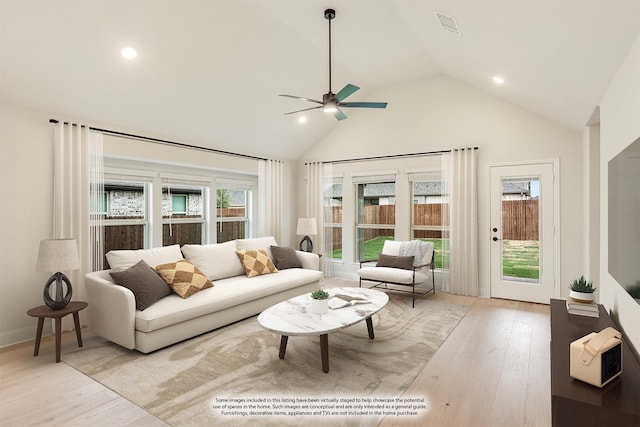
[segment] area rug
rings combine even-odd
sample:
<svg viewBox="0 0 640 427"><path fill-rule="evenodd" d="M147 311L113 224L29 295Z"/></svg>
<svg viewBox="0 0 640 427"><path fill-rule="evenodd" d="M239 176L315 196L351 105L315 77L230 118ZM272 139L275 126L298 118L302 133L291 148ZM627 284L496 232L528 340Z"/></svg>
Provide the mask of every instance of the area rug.
<svg viewBox="0 0 640 427"><path fill-rule="evenodd" d="M253 317L146 355L126 349L96 337L86 341L85 348L63 355L63 361L173 426L232 425L376 425L413 380L468 311L466 306L441 303L422 298L412 310L410 297L390 293L390 300L386 307L373 317L375 339L369 340L365 321L329 335L330 372L325 374L321 368L319 339L315 337L290 337L285 360L278 359L280 337L261 328Z"/></svg>

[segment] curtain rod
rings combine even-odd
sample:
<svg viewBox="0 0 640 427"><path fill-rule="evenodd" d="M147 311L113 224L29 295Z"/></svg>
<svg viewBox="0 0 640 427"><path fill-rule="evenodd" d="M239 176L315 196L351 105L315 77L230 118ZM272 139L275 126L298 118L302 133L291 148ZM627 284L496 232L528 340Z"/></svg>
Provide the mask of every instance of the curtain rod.
<svg viewBox="0 0 640 427"><path fill-rule="evenodd" d="M214 153L251 159L258 160L268 160L264 158L244 154L204 147L166 140L126 133L105 129L97 128L89 126L88 129L117 136L146 141L156 143L197 150L205 151ZM49 123L59 123L59 121L55 119L49 119ZM70 124L76 127L76 123L62 122L67 125ZM85 127L83 124L81 127Z"/></svg>
<svg viewBox="0 0 640 427"><path fill-rule="evenodd" d="M343 159L330 161L326 161L320 162L324 164L329 164L344 163L365 161L390 159L397 158L410 157L425 156L441 154L450 153L450 152L460 150L458 149L452 149L450 150L445 150L426 152L414 153L410 153L391 155L379 156L367 157L348 159ZM478 151L478 147L468 147L473 149ZM305 165L309 164L309 162L305 162Z"/></svg>

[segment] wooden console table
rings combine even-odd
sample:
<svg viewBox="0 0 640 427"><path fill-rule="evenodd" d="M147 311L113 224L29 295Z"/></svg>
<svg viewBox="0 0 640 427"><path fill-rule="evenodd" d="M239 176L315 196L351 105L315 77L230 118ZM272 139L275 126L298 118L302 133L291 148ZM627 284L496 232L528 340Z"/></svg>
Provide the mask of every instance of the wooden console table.
<svg viewBox="0 0 640 427"><path fill-rule="evenodd" d="M570 377L570 363L569 359L570 343L592 332L598 332L607 327L617 327L602 305L599 305L600 318L568 314L565 300L551 299L551 385L552 425L558 426L640 426L640 366L630 350L626 341L623 342L623 372L620 376L601 389Z"/></svg>

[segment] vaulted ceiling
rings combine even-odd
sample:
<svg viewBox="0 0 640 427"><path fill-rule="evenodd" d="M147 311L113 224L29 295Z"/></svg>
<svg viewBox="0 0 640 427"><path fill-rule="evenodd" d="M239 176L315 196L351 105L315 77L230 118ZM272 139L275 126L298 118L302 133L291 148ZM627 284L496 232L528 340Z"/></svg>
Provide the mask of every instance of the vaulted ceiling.
<svg viewBox="0 0 640 427"><path fill-rule="evenodd" d="M292 159L301 155L334 128L365 117L368 111L345 110L350 119L339 122L319 109L309 113L305 124L285 112L313 106L300 100L281 98L278 94L291 94L318 99L328 90L328 26L322 11L331 6L338 13L332 24L333 46L333 92L350 83L362 87L348 101L385 101L375 97L375 90L444 74L576 130L583 128L640 30L640 0L376 0L309 1L223 0L210 1L96 0L1 0L0 95L2 103L84 120L89 123L111 124L114 130L131 131L181 142L273 158ZM442 29L435 11L456 19L461 35ZM133 46L139 51L136 60L126 61L119 53L124 46ZM507 81L497 88L491 80L496 73Z"/></svg>

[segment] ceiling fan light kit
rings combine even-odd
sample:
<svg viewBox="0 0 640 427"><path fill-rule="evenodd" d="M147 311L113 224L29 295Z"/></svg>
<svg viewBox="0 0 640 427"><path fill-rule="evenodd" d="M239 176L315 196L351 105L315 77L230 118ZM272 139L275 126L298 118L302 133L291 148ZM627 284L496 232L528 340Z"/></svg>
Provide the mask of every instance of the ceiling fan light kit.
<svg viewBox="0 0 640 427"><path fill-rule="evenodd" d="M383 109L387 107L387 102L343 102L343 100L357 91L360 88L352 84L348 84L335 95L331 89L331 58L331 21L335 19L336 13L334 9L325 9L324 16L329 22L329 91L322 96L322 101L298 96L281 94L280 96L316 103L321 105L285 113L285 115L288 115L322 108L324 112L330 113L334 114L335 118L340 121L348 117L342 112L341 108L372 108Z"/></svg>

